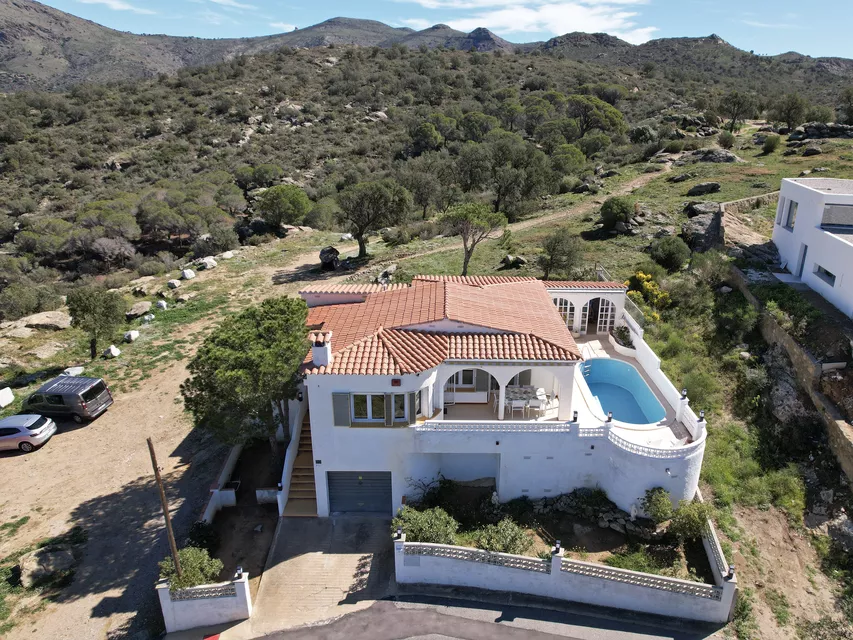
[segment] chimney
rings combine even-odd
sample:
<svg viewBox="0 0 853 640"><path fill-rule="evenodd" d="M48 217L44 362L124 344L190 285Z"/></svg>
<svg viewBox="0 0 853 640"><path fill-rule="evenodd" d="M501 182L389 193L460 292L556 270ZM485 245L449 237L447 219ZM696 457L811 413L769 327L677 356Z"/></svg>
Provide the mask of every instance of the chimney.
<svg viewBox="0 0 853 640"><path fill-rule="evenodd" d="M324 366L329 366L332 362L332 353L331 342L332 332L318 332L310 334L309 338L312 342L312 358L315 365L319 367Z"/></svg>

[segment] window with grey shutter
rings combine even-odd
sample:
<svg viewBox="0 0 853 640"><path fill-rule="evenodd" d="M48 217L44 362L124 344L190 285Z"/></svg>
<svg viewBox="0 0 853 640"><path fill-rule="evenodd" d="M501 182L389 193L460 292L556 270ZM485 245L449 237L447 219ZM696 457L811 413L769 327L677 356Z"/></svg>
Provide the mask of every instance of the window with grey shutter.
<svg viewBox="0 0 853 640"><path fill-rule="evenodd" d="M408 401L409 411L408 413L409 421L413 423L415 422L417 414L416 399L417 393L408 393Z"/></svg>
<svg viewBox="0 0 853 640"><path fill-rule="evenodd" d="M347 427L351 426L350 404L350 394L346 393L332 393L333 417L334 426L343 427Z"/></svg>
<svg viewBox="0 0 853 640"><path fill-rule="evenodd" d="M394 420L393 394L385 394L384 400L385 404L385 409L384 413L385 419L385 426L389 427L393 426Z"/></svg>

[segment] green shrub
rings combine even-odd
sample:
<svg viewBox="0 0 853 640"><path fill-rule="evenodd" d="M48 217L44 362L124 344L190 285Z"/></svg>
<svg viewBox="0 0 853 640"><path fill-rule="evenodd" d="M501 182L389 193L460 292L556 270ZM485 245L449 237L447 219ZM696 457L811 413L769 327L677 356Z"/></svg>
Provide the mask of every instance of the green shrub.
<svg viewBox="0 0 853 640"><path fill-rule="evenodd" d="M614 228L617 222L628 223L634 211L634 201L626 197L610 197L603 204L600 212L604 228L609 230Z"/></svg>
<svg viewBox="0 0 853 640"><path fill-rule="evenodd" d="M682 140L672 140L667 142L664 148L665 152L673 154L683 152L685 144Z"/></svg>
<svg viewBox="0 0 853 640"><path fill-rule="evenodd" d="M508 517L495 524L486 526L473 534L474 540L477 547L484 550L519 555L524 554L533 545L533 541L526 531L516 524Z"/></svg>
<svg viewBox="0 0 853 640"><path fill-rule="evenodd" d="M674 511L669 493L663 487L656 487L646 491L644 497L641 502L642 507L647 516L657 523L661 523L671 519Z"/></svg>
<svg viewBox="0 0 853 640"><path fill-rule="evenodd" d="M627 326L620 326L613 329L612 334L615 340L621 345L628 348L634 348L630 330Z"/></svg>
<svg viewBox="0 0 853 640"><path fill-rule="evenodd" d="M179 577L176 575L174 563L170 556L159 563L160 579L169 579L170 591L177 590L214 582L218 580L219 575L223 568L223 563L218 559L210 557L207 550L195 547L186 547L178 551L178 556L183 574Z"/></svg>
<svg viewBox="0 0 853 640"><path fill-rule="evenodd" d="M392 521L392 531L395 532L401 526L406 536L407 541L443 544L454 544L457 531L459 527L459 523L440 507L433 508L420 511L408 506L404 506Z"/></svg>
<svg viewBox="0 0 853 640"><path fill-rule="evenodd" d="M719 335L734 343L742 342L745 336L753 331L759 319L759 313L746 299L740 292L732 292L718 297L718 301L714 310L714 318Z"/></svg>
<svg viewBox="0 0 853 640"><path fill-rule="evenodd" d="M656 240L651 247L651 257L659 264L671 272L680 271L690 256L690 250L686 243L680 238L676 236L669 236Z"/></svg>
<svg viewBox="0 0 853 640"><path fill-rule="evenodd" d="M0 320L15 320L39 312L57 309L62 306L62 301L51 286L35 284L26 280L21 282L13 283L0 292Z"/></svg>
<svg viewBox="0 0 853 640"><path fill-rule="evenodd" d="M663 567L642 547L636 547L629 550L617 553L605 558L604 563L611 567L652 574L661 574Z"/></svg>
<svg viewBox="0 0 853 640"><path fill-rule="evenodd" d="M775 152L778 148L780 146L781 140L780 136L776 135L768 135L765 139L763 144L762 149L765 154L769 154Z"/></svg>
<svg viewBox="0 0 853 640"><path fill-rule="evenodd" d="M707 521L713 516L713 509L710 504L696 501L686 501L682 500L674 512L667 532L683 541L700 539L707 527Z"/></svg>
<svg viewBox="0 0 853 640"><path fill-rule="evenodd" d="M718 141L719 145L724 149L731 149L734 145L736 141L736 137L730 131L724 131L719 134Z"/></svg>

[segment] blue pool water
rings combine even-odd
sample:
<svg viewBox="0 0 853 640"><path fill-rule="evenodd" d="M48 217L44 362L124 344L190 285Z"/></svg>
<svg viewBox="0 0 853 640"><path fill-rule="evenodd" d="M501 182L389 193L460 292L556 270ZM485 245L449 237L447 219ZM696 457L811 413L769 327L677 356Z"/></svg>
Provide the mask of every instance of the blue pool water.
<svg viewBox="0 0 853 640"><path fill-rule="evenodd" d="M640 424L656 423L665 418L665 410L636 368L625 362L607 358L588 359L582 366L585 379L592 393L599 401L604 412L612 412L614 419L625 423Z"/></svg>

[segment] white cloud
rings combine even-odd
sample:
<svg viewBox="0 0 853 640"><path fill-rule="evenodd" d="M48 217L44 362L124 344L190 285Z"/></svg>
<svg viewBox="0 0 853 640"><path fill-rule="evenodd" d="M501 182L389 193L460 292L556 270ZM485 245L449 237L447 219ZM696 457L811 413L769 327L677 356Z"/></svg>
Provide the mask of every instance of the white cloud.
<svg viewBox="0 0 853 640"><path fill-rule="evenodd" d="M399 21L402 24L417 30L422 30L427 28L433 25L429 20L418 18L414 18L410 19L403 19Z"/></svg>
<svg viewBox="0 0 853 640"><path fill-rule="evenodd" d="M152 15L156 15L155 11L134 6L123 0L77 0L80 2L86 4L101 4L113 10L128 11L139 14Z"/></svg>
<svg viewBox="0 0 853 640"><path fill-rule="evenodd" d="M216 26L220 26L224 24L237 25L239 23L229 16L219 13L207 10L205 10L198 13L199 18L206 23Z"/></svg>
<svg viewBox="0 0 853 640"><path fill-rule="evenodd" d="M784 23L769 23L757 21L749 20L742 20L743 24L754 27L758 28L773 29L795 29L800 27L796 24Z"/></svg>
<svg viewBox="0 0 853 640"><path fill-rule="evenodd" d="M256 6L239 2L236 0L208 0L211 2L218 5L235 9L256 10L257 8Z"/></svg>
<svg viewBox="0 0 853 640"><path fill-rule="evenodd" d="M283 32L293 31L296 27L295 25L281 22L273 22L269 25L274 28L279 29Z"/></svg>
<svg viewBox="0 0 853 640"><path fill-rule="evenodd" d="M402 2L414 3L429 9L455 10L465 12L463 17L446 21L452 28L467 32L479 27L485 27L501 34L524 33L551 33L558 35L576 31L591 33L604 32L636 44L649 40L658 28L639 24L637 7L647 4L648 0L398 0ZM416 20L403 21L416 28L422 23Z"/></svg>

